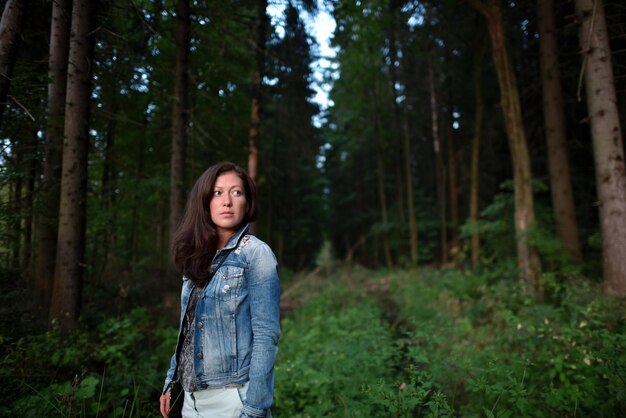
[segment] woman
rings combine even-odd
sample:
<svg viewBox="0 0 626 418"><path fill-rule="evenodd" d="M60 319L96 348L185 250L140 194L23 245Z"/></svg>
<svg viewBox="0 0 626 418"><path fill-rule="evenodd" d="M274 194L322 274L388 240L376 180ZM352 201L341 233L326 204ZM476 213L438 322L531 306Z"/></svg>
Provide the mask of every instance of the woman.
<svg viewBox="0 0 626 418"><path fill-rule="evenodd" d="M178 378L184 390L182 417L271 417L269 410L273 400L274 366L280 332L279 287L276 258L268 245L249 233L247 224L256 218L256 186L244 170L232 163L222 162L209 167L197 180L190 194L181 223L174 235L172 249L175 266L183 276L181 299L181 315L178 343L167 373L163 394L160 398L160 410L163 417L168 417L173 402L171 389Z"/></svg>

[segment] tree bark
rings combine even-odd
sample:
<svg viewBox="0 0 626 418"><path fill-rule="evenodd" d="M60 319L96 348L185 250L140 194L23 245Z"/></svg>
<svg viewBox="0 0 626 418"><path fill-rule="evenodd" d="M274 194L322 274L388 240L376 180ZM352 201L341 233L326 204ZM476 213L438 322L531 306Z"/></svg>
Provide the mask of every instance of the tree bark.
<svg viewBox="0 0 626 418"><path fill-rule="evenodd" d="M514 219L517 243L517 263L522 277L526 282L528 290L541 298L543 294L543 289L539 280L541 273L540 261L537 252L530 244L528 240L528 235L535 223L534 201L532 189L532 178L530 162L522 119L521 107L515 74L506 47L504 30L500 8L500 0L489 0L485 2L478 0L466 0L474 7L485 16L492 45L492 51L500 88L501 100L513 168L515 210Z"/></svg>
<svg viewBox="0 0 626 418"><path fill-rule="evenodd" d="M387 200L385 188L384 174L385 174L383 155L384 155L384 147L382 141L381 125L379 120L378 101L378 85L376 85L374 90L371 94L373 107L372 111L372 115L374 122L374 134L376 137L376 157L377 171L376 169L378 191L382 222L383 251L385 259L386 265L389 269L393 267L393 261L391 253L391 248L388 229L389 223L388 219Z"/></svg>
<svg viewBox="0 0 626 418"><path fill-rule="evenodd" d="M459 253L460 249L459 227L460 223L459 204L458 178L457 173L457 152L455 142L454 121L454 117L452 109L452 100L450 100L450 104L449 119L447 129L447 136L448 176L448 187L450 212L451 232L451 236L449 252L454 262L455 255Z"/></svg>
<svg viewBox="0 0 626 418"><path fill-rule="evenodd" d="M87 171L91 83L91 71L93 67L93 60L96 16L98 1L82 0L73 3L68 67L63 155L56 261L50 315L52 321L56 320L64 331L72 331L76 326L80 308L85 248L85 230L87 183Z"/></svg>
<svg viewBox="0 0 626 418"><path fill-rule="evenodd" d="M480 53L476 56L474 64L474 75L475 107L473 136L471 154L471 173L470 196L470 221L473 226L471 236L471 259L473 269L478 266L480 258L480 237L477 228L479 217L479 208L480 160L480 148L481 142L484 111L484 106L482 86L482 75L481 77L483 50L481 49Z"/></svg>
<svg viewBox="0 0 626 418"><path fill-rule="evenodd" d="M47 116L47 128L44 146L45 157L43 163L43 174L40 186L40 197L37 206L37 216L35 222L35 273L34 286L36 306L44 313L49 311L51 300L52 286L54 275L57 243L60 183L61 173L61 153L63 142L63 124L66 101L67 73L71 16L71 0L57 0L52 3L52 17L49 54Z"/></svg>
<svg viewBox="0 0 626 418"><path fill-rule="evenodd" d="M624 159L624 147L617 103L610 48L602 0L576 0L576 13L581 24L579 34L585 82L587 104L593 142L599 209L600 227L602 238L603 275L605 295L626 296L626 173Z"/></svg>
<svg viewBox="0 0 626 418"><path fill-rule="evenodd" d="M249 133L248 173L252 179L256 181L258 176L259 144L260 132L261 92L262 77L264 72L266 43L268 21L268 17L266 11L268 3L267 0L258 0L258 14L256 38L256 68L252 82L251 113L251 119Z"/></svg>
<svg viewBox="0 0 626 418"><path fill-rule="evenodd" d="M440 236L441 260L442 265L447 263L448 250L447 245L446 211L445 196L445 179L441 146L438 123L438 108L434 76L432 66L429 66L429 82L431 113L431 118L433 141L433 146L435 157L435 174L437 189L437 195L439 204L440 222Z"/></svg>
<svg viewBox="0 0 626 418"><path fill-rule="evenodd" d="M391 25L394 26L390 29L389 54L391 61L389 68L391 79L391 84L394 114L394 119L396 130L401 138L402 160L400 166L396 168L399 170L401 165L403 167L405 182L401 182L401 174L398 175L398 184L404 183L406 192L406 204L408 212L410 255L411 265L415 266L418 262L418 234L415 216L411 162L410 134L406 117L398 104L398 96L395 86L398 81L398 77L394 63L399 59L395 42L395 25ZM400 221L404 224L404 200L402 191L399 188L398 199L398 203L400 206Z"/></svg>
<svg viewBox="0 0 626 418"><path fill-rule="evenodd" d="M184 195L183 191L185 170L188 115L189 54L190 34L190 9L189 0L179 0L177 10L176 48L175 69L175 81L172 114L172 129L170 187L170 241L176 229L181 217L184 204Z"/></svg>
<svg viewBox="0 0 626 418"><path fill-rule="evenodd" d="M6 107L6 103L16 57L20 42L24 14L27 2L24 0L7 0L0 22L0 126L2 123L2 118Z"/></svg>
<svg viewBox="0 0 626 418"><path fill-rule="evenodd" d="M566 132L561 84L561 78L558 59L557 39L553 0L538 0L538 9L540 41L540 57L541 67L544 117L551 191L557 234L565 249L575 262L582 262L582 255L578 230L567 149Z"/></svg>

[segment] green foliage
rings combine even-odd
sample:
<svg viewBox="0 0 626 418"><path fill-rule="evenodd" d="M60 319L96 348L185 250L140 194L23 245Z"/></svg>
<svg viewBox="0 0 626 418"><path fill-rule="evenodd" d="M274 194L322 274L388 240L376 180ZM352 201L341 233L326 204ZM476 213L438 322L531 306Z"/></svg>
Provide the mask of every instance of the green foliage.
<svg viewBox="0 0 626 418"><path fill-rule="evenodd" d="M408 370L409 374L408 382L393 386L381 380L377 385L366 387L367 401L371 406L372 410L380 410L379 414L395 418L419 416L432 417L453 417L454 413L445 396L441 391L434 389L434 382L428 373L416 369Z"/></svg>
<svg viewBox="0 0 626 418"><path fill-rule="evenodd" d="M76 416L80 417L109 416L127 417L154 416L166 366L176 339L176 329L163 327L151 317L146 309L136 309L121 318L105 318L95 330L84 326L78 333L66 337L57 330L22 338L9 344L1 363L1 376L3 380L14 382L3 393L1 416L39 417L44 416Z"/></svg>
<svg viewBox="0 0 626 418"><path fill-rule="evenodd" d="M444 393L453 399L455 407L463 416L530 416L539 417L562 416L613 416L626 406L626 353L625 318L620 300L604 299L599 291L586 281L571 280L562 286L562 297L552 304L538 303L524 295L518 282L511 280L494 281L490 273L472 273L452 270L447 272L425 271L399 274L393 279L394 297L402 313L415 327L413 344L409 350L414 361L427 368Z"/></svg>
<svg viewBox="0 0 626 418"><path fill-rule="evenodd" d="M365 386L380 379L387 380L392 375L397 353L390 331L380 319L380 311L375 301L360 294L354 289L342 287L332 287L309 300L293 318L283 320L283 332L276 368L276 394L274 415L278 417L333 416L351 416L355 417L376 416L375 411L365 400L369 397L362 391Z"/></svg>

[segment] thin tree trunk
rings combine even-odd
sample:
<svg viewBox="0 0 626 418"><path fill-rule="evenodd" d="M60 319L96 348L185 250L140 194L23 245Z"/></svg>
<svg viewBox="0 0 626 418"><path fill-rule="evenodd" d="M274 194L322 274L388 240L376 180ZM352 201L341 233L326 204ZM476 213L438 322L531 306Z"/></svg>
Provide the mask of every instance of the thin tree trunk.
<svg viewBox="0 0 626 418"><path fill-rule="evenodd" d="M410 259L413 266L417 265L418 259L417 244L418 246L418 234L415 216L411 162L411 158L410 135L405 115L401 110L398 101L397 92L395 86L398 81L398 76L395 68L395 63L398 59L397 49L395 43L395 31L391 28L389 54L392 62L389 68L391 79L391 86L393 94L394 118L396 130L401 138L402 150L402 164L398 165L397 170L403 166L405 181L401 182L401 175L397 174L398 180L398 184L404 183L406 192L406 203L408 212L409 230L410 254ZM400 188L398 200L401 215L400 222L404 224L404 200Z"/></svg>
<svg viewBox="0 0 626 418"><path fill-rule="evenodd" d="M579 34L585 80L587 106L591 124L599 205L599 213L602 242L604 289L605 294L623 297L626 293L626 172L624 160L624 147L617 102L609 42L602 0L576 0L576 11L578 19L581 23Z"/></svg>
<svg viewBox="0 0 626 418"><path fill-rule="evenodd" d="M21 38L21 33L24 15L27 3L27 0L7 0L0 22L0 125L1 125L11 81L15 61Z"/></svg>
<svg viewBox="0 0 626 418"><path fill-rule="evenodd" d="M33 222L34 206L35 186L38 170L38 159L36 158L35 151L37 148L38 139L37 134L37 129L32 129L29 138L29 152L27 156L28 164L29 168L26 183L26 187L24 199L24 207L26 210L25 217L21 263L23 269L29 267L29 262L32 256L33 242Z"/></svg>
<svg viewBox="0 0 626 418"><path fill-rule="evenodd" d="M429 87L430 93L431 115L433 142L433 147L435 155L435 173L437 189L437 195L439 204L440 224L440 232L441 260L442 265L447 263L448 250L447 245L446 215L444 170L441 152L441 145L438 122L438 106L435 85L434 74L431 66L429 66Z"/></svg>
<svg viewBox="0 0 626 418"><path fill-rule="evenodd" d="M249 134L249 140L248 173L252 179L256 181L258 174L259 146L260 129L261 95L261 84L264 71L265 55L265 47L267 34L268 18L266 12L268 0L258 0L258 13L256 47L256 69L253 77L252 84L251 119Z"/></svg>
<svg viewBox="0 0 626 418"><path fill-rule="evenodd" d="M175 75L175 86L172 111L172 130L170 188L170 240L171 240L180 220L184 203L184 195L183 190L184 182L188 116L188 90L189 78L188 74L189 60L190 28L190 9L189 0L179 0L177 10L176 50Z"/></svg>
<svg viewBox="0 0 626 418"><path fill-rule="evenodd" d="M515 211L514 219L517 243L517 263L522 277L526 282L528 290L534 293L539 299L543 294L543 289L539 280L541 269L539 257L536 251L530 244L528 240L528 235L535 223L535 217L532 187L532 177L525 133L522 120L521 108L516 79L506 46L504 30L500 8L500 0L488 0L484 2L477 0L466 0L485 16L491 40L494 60L500 89L501 101L513 167Z"/></svg>
<svg viewBox="0 0 626 418"><path fill-rule="evenodd" d="M413 266L416 266L418 262L418 232L415 209L413 190L413 182L411 166L411 158L410 136L407 118L403 113L402 117L403 135L404 167L406 191L407 196L406 196L408 212L410 236L410 250L411 262Z"/></svg>
<svg viewBox="0 0 626 418"><path fill-rule="evenodd" d="M71 0L57 0L52 3L52 15L49 54L49 63L48 74L49 78L47 106L47 128L44 146L45 157L43 163L43 175L40 186L40 198L38 203L35 230L36 243L35 258L35 281L34 285L36 306L45 314L49 312L54 274L57 243L60 183L61 173L61 155L63 140L63 124L66 101L67 73L71 16Z"/></svg>
<svg viewBox="0 0 626 418"><path fill-rule="evenodd" d="M460 249L459 228L460 222L458 190L457 161L457 152L455 142L454 121L454 117L452 109L452 100L450 100L450 106L449 119L447 127L447 134L448 174L448 188L450 204L451 237L450 255L454 258L455 254L459 253Z"/></svg>
<svg viewBox="0 0 626 418"><path fill-rule="evenodd" d="M76 328L80 308L85 248L85 226L87 183L87 170L91 84L91 72L93 65L95 22L98 2L91 0L74 1L72 15L66 100L65 122L60 204L56 262L50 314L50 319L57 321L63 330L70 331Z"/></svg>
<svg viewBox="0 0 626 418"><path fill-rule="evenodd" d="M20 231L22 231L21 227L23 207L23 176L20 175L15 179L13 192L10 198L10 211L13 215L11 230L11 244L12 248L11 261L10 265L12 270L21 271L20 260L20 255L22 248L22 238ZM15 167L24 167L25 163L25 144L23 138L13 142L12 146L14 153L14 161Z"/></svg>
<svg viewBox="0 0 626 418"><path fill-rule="evenodd" d="M374 134L376 137L376 157L377 171L376 169L378 191L382 222L382 231L383 249L386 265L389 269L393 267L393 262L391 252L391 248L388 229L389 223L388 219L387 200L385 188L384 174L385 174L383 155L384 155L380 122L378 117L379 113L378 108L378 84L375 90L371 94L373 106L372 116L374 120Z"/></svg>
<svg viewBox="0 0 626 418"><path fill-rule="evenodd" d="M566 131L558 56L556 29L553 0L537 0L538 8L540 43L540 57L542 78L543 104L551 190L557 234L565 249L575 262L582 262L582 256L572 188L566 138Z"/></svg>
<svg viewBox="0 0 626 418"><path fill-rule="evenodd" d="M482 63L483 51L481 47L480 53L476 56L474 64L474 79L475 105L474 124L471 155L471 173L470 196L470 221L472 225L471 242L471 259L473 268L477 268L480 258L480 236L477 230L477 226L479 218L479 208L480 160L480 148L481 144L484 108L482 85Z"/></svg>

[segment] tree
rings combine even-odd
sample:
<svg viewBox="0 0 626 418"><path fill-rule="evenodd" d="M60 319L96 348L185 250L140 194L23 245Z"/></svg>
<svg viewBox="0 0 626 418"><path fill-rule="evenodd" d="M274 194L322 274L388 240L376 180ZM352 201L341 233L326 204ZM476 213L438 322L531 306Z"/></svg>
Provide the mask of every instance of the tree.
<svg viewBox="0 0 626 418"><path fill-rule="evenodd" d="M59 0L52 3L52 19L50 37L48 72L49 80L48 86L46 134L44 143L45 157L43 163L43 174L40 186L40 197L37 204L37 211L35 229L36 240L34 285L36 302L43 312L48 312L50 303L56 253L56 244L58 223L59 198L61 171L61 154L63 143L63 123L66 100L67 72L71 18L71 0Z"/></svg>
<svg viewBox="0 0 626 418"><path fill-rule="evenodd" d="M439 130L438 116L439 112L438 106L434 72L431 65L429 65L429 84L431 111L431 124L433 147L436 162L435 169L435 174L439 207L440 224L439 225L439 236L441 249L440 260L442 264L446 264L448 255L447 242L446 213L445 177L441 141Z"/></svg>
<svg viewBox="0 0 626 418"><path fill-rule="evenodd" d="M263 169L259 184L259 193L263 198L262 205L263 209L257 222L258 228L274 248L279 260L292 269L310 268L316 260L311 255L318 251L322 243L324 231L320 226L325 218L322 176L315 163L321 146L319 131L311 122L320 109L311 100L314 94L310 84L312 69L311 42L297 8L291 4L285 8L282 37L275 33L268 37L267 44L264 78L276 81L262 85L263 101L262 111L264 140L260 142L259 161ZM288 244L298 242L296 246Z"/></svg>
<svg viewBox="0 0 626 418"><path fill-rule="evenodd" d="M484 47L477 47L478 53L475 54L473 70L473 85L475 97L475 108L473 128L473 133L471 149L470 188L469 210L470 214L470 222L472 226L470 245L472 265L475 269L478 265L480 257L480 237L477 228L480 210L479 205L480 163L480 146L483 133L483 120L484 110L483 87L481 68L482 61L484 54Z"/></svg>
<svg viewBox="0 0 626 418"><path fill-rule="evenodd" d="M528 236L535 223L534 201L531 181L532 177L530 162L522 117L521 108L515 73L506 46L504 28L500 8L500 0L466 0L486 18L492 46L492 51L500 88L501 102L513 168L515 210L514 219L517 243L517 262L522 278L526 281L528 289L540 297L543 292L539 279L541 272L539 257L535 249L531 246Z"/></svg>
<svg viewBox="0 0 626 418"><path fill-rule="evenodd" d="M175 83L172 110L172 124L170 178L170 240L177 227L181 216L184 203L184 183L188 114L189 55L190 35L190 9L189 0L179 0L177 9L176 50L174 82Z"/></svg>
<svg viewBox="0 0 626 418"><path fill-rule="evenodd" d="M580 23L579 38L583 64L587 105L593 143L602 245L604 291L607 295L626 296L626 220L626 170L624 160L624 147L617 103L609 42L602 0L576 0L576 14Z"/></svg>
<svg viewBox="0 0 626 418"><path fill-rule="evenodd" d="M266 12L267 6L267 0L258 0L258 8L256 24L256 40L255 44L256 60L256 68L254 72L252 83L251 116L249 135L249 144L248 173L253 180L256 180L258 175L258 162L260 127L261 88L262 80L264 74L266 42L268 22L269 19Z"/></svg>
<svg viewBox="0 0 626 418"><path fill-rule="evenodd" d="M22 0L8 0L5 4L4 10L0 22L0 124L1 124L12 76L15 60L20 42L23 18L26 6L26 1Z"/></svg>
<svg viewBox="0 0 626 418"><path fill-rule="evenodd" d="M556 27L553 0L538 0L538 8L540 43L540 52L545 133L548 150L548 158L551 190L557 234L563 245L574 261L578 262L582 261L582 256L571 181L569 161L567 150L566 131L558 56Z"/></svg>
<svg viewBox="0 0 626 418"><path fill-rule="evenodd" d="M56 320L64 331L70 331L76 328L80 308L83 274L84 267L87 184L87 161L88 157L91 84L91 76L95 39L95 29L98 1L86 0L76 0L73 5L68 64L63 154L56 261L50 315L52 321Z"/></svg>
<svg viewBox="0 0 626 418"><path fill-rule="evenodd" d="M410 142L410 134L406 115L402 110L399 104L399 91L400 79L395 68L401 61L398 53L396 33L401 26L398 14L400 4L389 3L391 21L388 25L389 63L388 67L392 97L395 131L400 143L399 150L400 157L396 168L397 172L397 193L400 212L400 221L404 224L404 193L402 189L402 172L403 170L405 187L409 228L410 258L412 265L417 265L418 259L418 231L415 216L415 207L413 191L413 179L411 167L412 156Z"/></svg>

